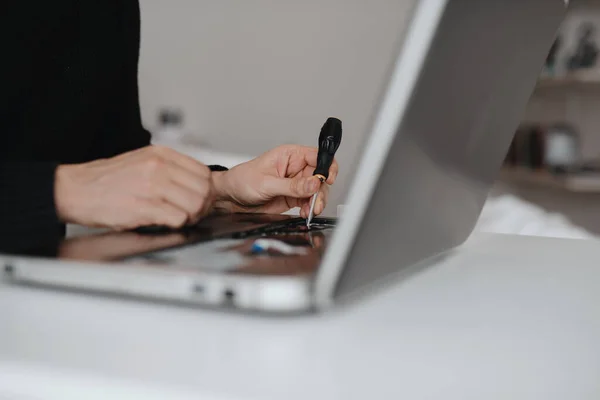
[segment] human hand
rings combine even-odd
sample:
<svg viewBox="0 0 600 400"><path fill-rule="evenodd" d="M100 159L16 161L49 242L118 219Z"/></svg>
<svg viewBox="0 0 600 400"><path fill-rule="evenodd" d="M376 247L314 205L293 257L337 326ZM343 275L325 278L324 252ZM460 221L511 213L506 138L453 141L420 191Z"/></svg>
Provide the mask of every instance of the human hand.
<svg viewBox="0 0 600 400"><path fill-rule="evenodd" d="M159 146L149 146L111 158L80 164L58 166L56 171L55 184L55 200L58 216L64 222L96 227L107 227L118 230L129 229L147 225L162 225L178 228L188 223L194 223L210 211L214 200L213 188L210 169L202 163L168 148Z"/></svg>
<svg viewBox="0 0 600 400"><path fill-rule="evenodd" d="M300 214L304 219L308 216L311 196L318 191L319 193L315 206L315 215L321 214L327 204L328 186L334 183L338 173L338 164L334 159L326 184L321 184L320 180L312 175L317 163L318 148L295 145L284 145L275 148L248 162L239 165L226 172L213 172L213 179L217 200L214 208L231 212L250 212L278 214L300 206Z"/></svg>

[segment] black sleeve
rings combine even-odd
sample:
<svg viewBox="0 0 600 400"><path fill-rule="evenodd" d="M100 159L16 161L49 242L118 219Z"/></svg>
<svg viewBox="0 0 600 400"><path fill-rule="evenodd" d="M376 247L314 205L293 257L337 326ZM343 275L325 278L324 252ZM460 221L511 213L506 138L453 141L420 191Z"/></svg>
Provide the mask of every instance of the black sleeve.
<svg viewBox="0 0 600 400"><path fill-rule="evenodd" d="M150 145L151 137L150 133L143 127L141 120L138 99L137 81L127 81L122 93L119 94L122 100L118 102L119 108L115 109L112 115L105 120L106 128L95 146L93 158L109 158L130 151Z"/></svg>
<svg viewBox="0 0 600 400"><path fill-rule="evenodd" d="M139 5L137 1L124 1L121 6L123 6L119 28L123 33L119 36L124 39L115 48L115 62L119 65L118 72L111 84L112 97L107 107L108 111L103 123L103 134L99 136L94 146L93 158L107 158L143 147L148 146L151 140L151 135L142 125L139 101L138 74L138 67L140 43L140 18Z"/></svg>
<svg viewBox="0 0 600 400"><path fill-rule="evenodd" d="M56 213L54 199L54 178L57 164L45 162L5 161L0 160L0 251L6 251L35 243L39 240L61 236L64 232L64 226L60 222Z"/></svg>

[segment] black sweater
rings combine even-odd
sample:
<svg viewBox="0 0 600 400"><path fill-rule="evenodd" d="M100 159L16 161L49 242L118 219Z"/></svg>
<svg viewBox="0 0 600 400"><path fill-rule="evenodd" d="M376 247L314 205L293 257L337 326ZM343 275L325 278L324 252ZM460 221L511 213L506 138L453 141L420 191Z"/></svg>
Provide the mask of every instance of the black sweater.
<svg viewBox="0 0 600 400"><path fill-rule="evenodd" d="M0 249L13 241L26 238L30 241L47 235L62 234L64 227L57 219L54 202L54 173L57 165L63 163L79 163L114 155L148 145L151 137L141 124L138 96L137 72L140 37L140 16L138 0L54 0L50 1L4 0L0 9L0 166Z"/></svg>

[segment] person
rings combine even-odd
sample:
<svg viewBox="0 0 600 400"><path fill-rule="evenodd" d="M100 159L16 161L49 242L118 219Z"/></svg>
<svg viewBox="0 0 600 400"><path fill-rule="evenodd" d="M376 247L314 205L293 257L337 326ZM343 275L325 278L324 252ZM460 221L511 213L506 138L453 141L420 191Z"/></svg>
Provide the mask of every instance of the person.
<svg viewBox="0 0 600 400"><path fill-rule="evenodd" d="M149 225L164 225L175 228L194 223L212 212L252 212L279 213L300 206L302 216L307 217L311 195L320 192L314 212L321 213L327 202L327 186L334 183L339 167L334 161L326 186L311 175L316 163L317 149L298 145L283 145L270 150L253 160L230 169L205 165L171 149L150 144L151 135L141 124L137 79L140 39L140 12L138 0L58 0L34 3L11 0L2 4L0 44L4 55L0 64L0 197L0 241L16 236L55 234L64 235L66 223L123 230Z"/></svg>

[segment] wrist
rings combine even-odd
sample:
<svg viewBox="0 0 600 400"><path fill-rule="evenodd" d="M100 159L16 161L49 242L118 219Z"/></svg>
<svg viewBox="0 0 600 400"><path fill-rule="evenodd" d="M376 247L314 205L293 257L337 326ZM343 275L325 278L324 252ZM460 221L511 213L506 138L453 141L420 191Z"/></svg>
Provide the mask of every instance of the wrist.
<svg viewBox="0 0 600 400"><path fill-rule="evenodd" d="M213 188L215 192L215 199L213 209L215 213L230 213L243 212L243 210L235 200L232 190L232 186L230 178L231 176L230 171L213 171L211 175L212 176Z"/></svg>
<svg viewBox="0 0 600 400"><path fill-rule="evenodd" d="M212 183L215 194L215 201L227 201L231 198L229 190L228 177L228 171L213 171L211 174Z"/></svg>
<svg viewBox="0 0 600 400"><path fill-rule="evenodd" d="M75 219L73 215L73 210L76 209L76 196L73 190L73 171L74 165L59 165L56 169L55 173L54 192L54 197L56 213L60 221L64 223L74 223Z"/></svg>

